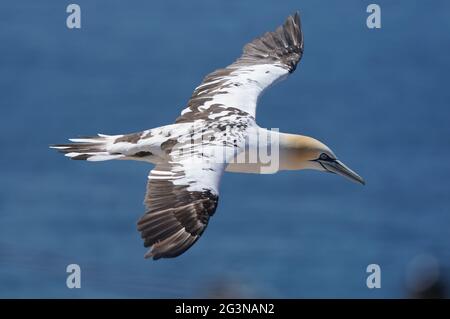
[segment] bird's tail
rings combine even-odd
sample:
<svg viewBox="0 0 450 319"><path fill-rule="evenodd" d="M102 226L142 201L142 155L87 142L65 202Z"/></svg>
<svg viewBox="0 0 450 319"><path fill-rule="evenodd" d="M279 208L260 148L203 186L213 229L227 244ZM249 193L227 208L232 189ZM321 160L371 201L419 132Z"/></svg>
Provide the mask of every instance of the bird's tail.
<svg viewBox="0 0 450 319"><path fill-rule="evenodd" d="M68 139L74 143L62 144L58 144L52 145L49 147L57 150L62 153L66 156L74 160L101 161L123 158L126 155L119 153L112 153L108 151L109 146L113 144L117 137L108 135L98 134L98 136L80 138Z"/></svg>

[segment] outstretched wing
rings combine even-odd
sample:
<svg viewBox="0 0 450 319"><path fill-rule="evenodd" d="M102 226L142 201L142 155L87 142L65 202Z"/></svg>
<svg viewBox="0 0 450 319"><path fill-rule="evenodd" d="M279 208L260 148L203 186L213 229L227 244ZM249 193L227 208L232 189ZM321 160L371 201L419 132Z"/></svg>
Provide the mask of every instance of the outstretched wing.
<svg viewBox="0 0 450 319"><path fill-rule="evenodd" d="M294 71L303 54L303 37L300 22L299 14L295 12L295 15L289 16L284 24L273 32L269 32L245 45L242 55L232 64L223 69L216 70L205 77L202 83L195 89L187 107L176 120L177 123L194 121L207 118L210 113L216 114L220 113L220 108L237 108L255 118L258 98L264 90L277 81L282 79Z"/></svg>
<svg viewBox="0 0 450 319"><path fill-rule="evenodd" d="M207 227L209 219L215 212L218 202L218 187L225 164L218 161L213 157L205 157L197 152L186 155L174 156L175 151L169 150L172 154L170 162L160 163L150 172L145 201L147 212L138 222L138 228L144 241L144 247L151 247L145 256L155 259L175 257L183 253L197 241Z"/></svg>

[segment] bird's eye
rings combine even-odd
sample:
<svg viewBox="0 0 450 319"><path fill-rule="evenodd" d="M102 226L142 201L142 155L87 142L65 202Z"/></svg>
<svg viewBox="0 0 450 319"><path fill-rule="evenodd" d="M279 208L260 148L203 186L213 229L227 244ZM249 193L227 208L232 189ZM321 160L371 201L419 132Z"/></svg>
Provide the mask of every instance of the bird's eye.
<svg viewBox="0 0 450 319"><path fill-rule="evenodd" d="M324 153L323 152L320 156L320 159L323 160L329 160L330 159L328 155Z"/></svg>

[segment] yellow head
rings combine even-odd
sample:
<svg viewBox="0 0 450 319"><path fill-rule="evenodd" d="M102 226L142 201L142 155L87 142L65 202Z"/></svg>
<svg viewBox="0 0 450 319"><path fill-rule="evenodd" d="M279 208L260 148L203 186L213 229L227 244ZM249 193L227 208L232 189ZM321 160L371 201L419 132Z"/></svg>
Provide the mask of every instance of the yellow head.
<svg viewBox="0 0 450 319"><path fill-rule="evenodd" d="M305 136L290 134L281 134L280 139L280 168L288 170L311 169L338 174L348 178L353 181L358 182L364 185L365 183L364 179L357 174L340 161L337 158L333 151L327 146L321 142L313 138Z"/></svg>

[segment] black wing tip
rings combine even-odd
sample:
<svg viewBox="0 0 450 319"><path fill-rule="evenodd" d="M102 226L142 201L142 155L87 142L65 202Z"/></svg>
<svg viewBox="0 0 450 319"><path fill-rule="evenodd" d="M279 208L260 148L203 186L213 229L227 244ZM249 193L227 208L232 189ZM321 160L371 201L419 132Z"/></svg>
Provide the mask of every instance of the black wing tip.
<svg viewBox="0 0 450 319"><path fill-rule="evenodd" d="M299 25L300 23L300 14L299 10L296 10L294 13L289 16L288 17L286 20L292 19L295 24Z"/></svg>
<svg viewBox="0 0 450 319"><path fill-rule="evenodd" d="M147 252L144 256L145 259L151 259L156 260L161 259L161 256L155 256L152 251Z"/></svg>
<svg viewBox="0 0 450 319"><path fill-rule="evenodd" d="M301 26L300 12L298 10L291 14L285 19L283 26L284 27L286 27L288 25L292 24L300 28Z"/></svg>
<svg viewBox="0 0 450 319"><path fill-rule="evenodd" d="M302 27L301 25L300 12L297 10L292 14L288 16L284 24L279 28L287 37L289 42L291 53L295 53L295 55L292 55L286 62L289 68L289 73L293 73L295 70L299 61L300 61L303 55L304 47L304 40Z"/></svg>
<svg viewBox="0 0 450 319"><path fill-rule="evenodd" d="M290 73L294 72L303 54L303 35L300 20L300 14L298 11L290 15L289 15L283 24L278 27L275 31L267 32L263 35L255 39L244 47L242 56L236 63L262 63L266 62L271 63L278 62L287 69Z"/></svg>
<svg viewBox="0 0 450 319"><path fill-rule="evenodd" d="M298 39L300 43L301 47L303 47L303 34L302 29L300 15L300 13L297 9L294 14L290 15L286 20L284 27L288 27L288 25L292 24L294 28L294 37L295 35Z"/></svg>
<svg viewBox="0 0 450 319"><path fill-rule="evenodd" d="M145 202L149 210L137 221L137 229L141 234L141 238L144 239L144 247L149 248L143 258L156 260L162 258L173 258L182 254L195 244L204 232L209 222L209 218L213 215L218 203L218 196L210 190L204 189L201 191L189 191L187 186L175 186L169 181L150 179L148 186Z"/></svg>
<svg viewBox="0 0 450 319"><path fill-rule="evenodd" d="M156 260L164 258L174 258L179 256L183 254L191 247L197 242L201 235L194 236L190 235L187 240L185 236L182 240L175 240L165 243L158 242L151 245L150 248L144 256L145 259L151 259Z"/></svg>

